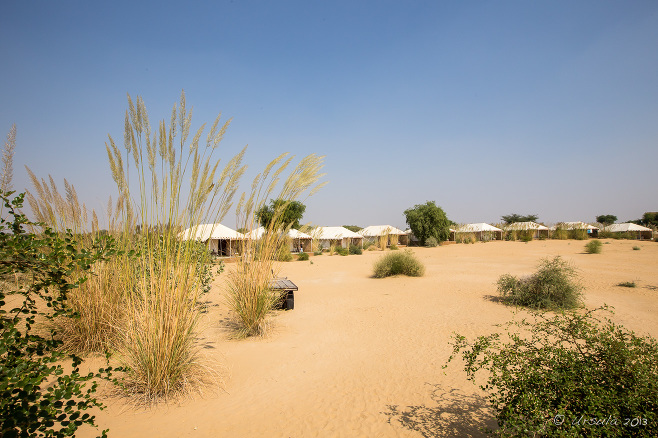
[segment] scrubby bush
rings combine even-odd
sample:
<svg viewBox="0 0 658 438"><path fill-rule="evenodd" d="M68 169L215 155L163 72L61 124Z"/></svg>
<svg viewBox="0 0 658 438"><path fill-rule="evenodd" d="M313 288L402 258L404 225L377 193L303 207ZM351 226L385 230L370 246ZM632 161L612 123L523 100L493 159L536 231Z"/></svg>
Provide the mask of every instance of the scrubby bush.
<svg viewBox="0 0 658 438"><path fill-rule="evenodd" d="M379 259L374 266L374 278L382 278L397 275L405 275L415 277L423 276L425 270L424 266L415 256L412 250L406 250L402 252L389 253Z"/></svg>
<svg viewBox="0 0 658 438"><path fill-rule="evenodd" d="M436 238L432 236L433 237L430 237L426 240L425 245L427 247L434 247L438 246L438 242Z"/></svg>
<svg viewBox="0 0 658 438"><path fill-rule="evenodd" d="M559 255L552 259L542 259L539 264L537 272L527 277L518 278L509 274L502 275L496 283L503 302L508 304L528 307L536 309L569 309L579 306L581 302L582 287L578 281L578 276L575 268L569 263L563 260Z"/></svg>
<svg viewBox="0 0 658 438"><path fill-rule="evenodd" d="M641 250L641 247L637 246L633 246L632 249L635 250Z"/></svg>
<svg viewBox="0 0 658 438"><path fill-rule="evenodd" d="M349 246L349 254L357 255L361 255L362 253L362 248L357 245L352 244L352 245Z"/></svg>
<svg viewBox="0 0 658 438"><path fill-rule="evenodd" d="M341 246L335 246L334 248L334 252L339 255L343 256L347 256L350 253L348 248L345 248Z"/></svg>
<svg viewBox="0 0 658 438"><path fill-rule="evenodd" d="M617 284L617 286L622 287L633 288L637 287L637 284L634 282L636 281L629 281L625 282L622 282Z"/></svg>
<svg viewBox="0 0 658 438"><path fill-rule="evenodd" d="M658 373L658 343L651 337L641 337L606 318L598 319L594 314L603 308L582 314L562 313L552 316L534 313L534 321L515 320L499 325L504 334L496 333L469 341L463 336L455 334L452 342L453 353L448 361L461 354L468 379L473 381L480 370L487 370L487 381L479 387L488 393L487 398L495 413L499 429L487 432L503 437L525 437L529 436L558 437L568 436L653 437L658 436L658 387L655 383L655 377Z"/></svg>
<svg viewBox="0 0 658 438"><path fill-rule="evenodd" d="M293 257L291 252L288 246L286 245L281 245L278 250L276 254L276 260L283 262L289 262L293 260Z"/></svg>
<svg viewBox="0 0 658 438"><path fill-rule="evenodd" d="M590 240L585 246L585 252L589 254L597 254L601 253L602 245L602 243L598 240Z"/></svg>
<svg viewBox="0 0 658 438"><path fill-rule="evenodd" d="M112 240L96 241L91 248L79 251L72 232L59 234L47 228L39 235L25 232L24 227L35 226L20 212L24 195L9 199L13 192L0 191L0 196L9 217L0 220L0 333L0 437L73 436L78 428L84 424L95 426L95 417L82 411L104 406L94 397L97 387L96 378L110 378L112 368L101 369L96 373L80 374L81 358L61 352L62 344L54 325L46 326L59 317L75 317L67 302L68 294L85 282L87 278L78 276L79 271L88 272L94 263L103 261L115 253ZM30 278L22 284L17 284L17 278ZM64 364L69 359L71 366Z"/></svg>
<svg viewBox="0 0 658 438"><path fill-rule="evenodd" d="M399 250L398 246L394 244L391 244L389 247L389 249L395 251L395 250Z"/></svg>
<svg viewBox="0 0 658 438"><path fill-rule="evenodd" d="M299 254L297 258L298 261L308 261L309 259L309 254L305 252L303 252Z"/></svg>

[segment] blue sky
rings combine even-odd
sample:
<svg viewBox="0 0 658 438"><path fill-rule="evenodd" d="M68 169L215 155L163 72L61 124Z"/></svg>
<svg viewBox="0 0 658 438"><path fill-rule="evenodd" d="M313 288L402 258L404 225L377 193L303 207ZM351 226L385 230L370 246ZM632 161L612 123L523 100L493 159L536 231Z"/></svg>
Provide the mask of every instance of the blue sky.
<svg viewBox="0 0 658 438"><path fill-rule="evenodd" d="M501 215L537 213L541 222L580 220L593 221L597 214L615 214L622 220L639 218L645 211L658 211L655 174L658 163L658 3L654 1L484 1L457 2L413 1L304 1L132 2L4 1L0 7L0 97L0 132L5 134L15 122L18 130L14 185L19 190L30 185L23 165L28 165L38 176L71 181L86 204L101 210L115 190L104 149L108 133L121 143L127 93L144 97L152 123L167 116L184 88L188 104L194 107L193 128L213 121L218 112L234 119L222 144L222 156L229 157L248 144L247 162L252 175L280 152L326 155L327 187L307 202L305 220L322 225L404 225L404 209L434 199L455 222L498 222Z"/></svg>

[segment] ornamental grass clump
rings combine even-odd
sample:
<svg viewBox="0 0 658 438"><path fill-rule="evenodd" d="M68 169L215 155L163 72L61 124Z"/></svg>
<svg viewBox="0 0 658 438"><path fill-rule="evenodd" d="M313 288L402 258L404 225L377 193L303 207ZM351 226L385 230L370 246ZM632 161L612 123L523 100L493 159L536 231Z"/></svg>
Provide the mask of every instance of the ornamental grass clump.
<svg viewBox="0 0 658 438"><path fill-rule="evenodd" d="M243 244L243 250L234 266L228 273L225 285L226 299L235 321L235 337L242 338L266 334L269 324L268 317L280 301L281 297L269 287L271 280L277 276L280 268L281 253L291 257L287 235L291 225L283 222L283 215L289 204L304 195L311 196L325 184L318 181L325 175L320 173L323 166L323 158L312 154L303 158L294 168L289 169L293 159L286 154L282 154L268 164L264 170L253 179L250 194L243 193L236 209L236 216L241 227L247 230L253 230L257 228L256 212L264 206L278 188L278 195L273 198L282 201L274 207L271 220L260 239L246 239ZM286 171L290 171L279 189L281 177Z"/></svg>
<svg viewBox="0 0 658 438"><path fill-rule="evenodd" d="M552 258L541 259L537 272L529 276L520 278L507 274L502 275L496 283L503 302L507 304L527 307L535 309L545 309L550 310L575 308L581 305L582 287L579 282L577 272L574 266L564 260L559 256Z"/></svg>
<svg viewBox="0 0 658 438"><path fill-rule="evenodd" d="M585 252L588 254L600 254L602 249L602 244L600 240L593 240L588 242L585 246Z"/></svg>
<svg viewBox="0 0 658 438"><path fill-rule="evenodd" d="M419 277L424 275L425 269L424 265L419 261L411 250L405 250L401 252L391 252L380 258L374 265L374 278L381 278L398 275L403 275L415 277Z"/></svg>
<svg viewBox="0 0 658 438"><path fill-rule="evenodd" d="M460 355L468 379L474 382L479 381L480 371L485 371L483 383L479 384L495 414L498 425L498 430L486 430L490 434L503 437L564 437L568 436L651 437L658 436L658 387L655 383L655 377L658 373L658 343L654 338L640 336L615 323L609 317L599 318L597 312L608 311L606 306L585 313L565 312L555 315L533 312L531 320L513 320L500 325L500 331L471 341L456 333L452 342L453 352L448 361Z"/></svg>

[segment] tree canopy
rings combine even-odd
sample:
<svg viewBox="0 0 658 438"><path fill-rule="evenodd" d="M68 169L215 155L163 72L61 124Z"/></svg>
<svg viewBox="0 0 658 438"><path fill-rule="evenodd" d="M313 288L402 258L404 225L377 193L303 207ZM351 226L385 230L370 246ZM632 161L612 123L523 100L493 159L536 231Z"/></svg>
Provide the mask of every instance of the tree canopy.
<svg viewBox="0 0 658 438"><path fill-rule="evenodd" d="M429 201L424 204L417 205L404 211L406 217L406 221L413 233L420 241L423 246L430 237L434 237L439 242L448 240L450 233L450 222L442 208L436 205L434 201Z"/></svg>
<svg viewBox="0 0 658 438"><path fill-rule="evenodd" d="M538 215L536 214L525 215L521 215L514 213L515 214L505 215L500 218L507 224L510 224L520 222L534 222L538 219Z"/></svg>
<svg viewBox="0 0 658 438"><path fill-rule="evenodd" d="M306 208L304 204L298 201L287 201L280 199L275 200L270 200L270 206L264 205L256 212L256 216L259 222L263 227L268 228L276 212L283 210L280 214L280 222L284 227L291 226L291 228L298 229L300 228L300 223Z"/></svg>
<svg viewBox="0 0 658 438"><path fill-rule="evenodd" d="M596 221L604 225L609 225L614 223L617 221L617 217L614 215L606 214L608 215L600 215L596 217Z"/></svg>

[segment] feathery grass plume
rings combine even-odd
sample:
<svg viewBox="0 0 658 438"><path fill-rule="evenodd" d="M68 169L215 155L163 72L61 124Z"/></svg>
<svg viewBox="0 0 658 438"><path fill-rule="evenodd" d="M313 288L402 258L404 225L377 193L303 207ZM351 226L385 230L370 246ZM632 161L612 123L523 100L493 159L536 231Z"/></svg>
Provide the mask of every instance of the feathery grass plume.
<svg viewBox="0 0 658 438"><path fill-rule="evenodd" d="M191 139L192 110L188 108L182 91L180 102L173 106L169 125L163 120L158 123L158 129L152 131L145 103L139 96L134 100L128 95L124 140L126 151L125 159L110 135L106 148L111 171L120 194L112 219L120 226L126 250L134 250L138 255L134 261L124 257L125 268L130 274L123 282L125 315L114 344L122 364L128 368L124 383L125 389L146 402L200 389L211 375L205 365L196 339L201 311L200 297L208 291L212 277L209 273L210 254L206 246L196 241L200 224L220 222L231 207L240 179L246 168L242 163L246 148L231 159L220 169L216 150L229 122L219 130L220 116L216 119L208 135L205 148L198 145L206 125L197 129Z"/></svg>
<svg viewBox="0 0 658 438"><path fill-rule="evenodd" d="M4 146L2 158L2 174L0 178L0 191L8 192L13 189L12 180L13 182L13 158L15 149L16 135L16 125L13 124L7 136L7 140Z"/></svg>
<svg viewBox="0 0 658 438"><path fill-rule="evenodd" d="M268 325L268 315L282 298L270 289L270 282L278 273L280 266L277 262L283 250L288 250L288 242L287 235L291 225L283 223L283 215L290 202L297 200L303 195L310 196L325 184L318 181L325 175L320 173L324 158L313 154L303 158L290 172L283 182L278 195L272 196L283 174L290 166L293 158L284 153L268 164L263 172L254 178L249 195L244 192L237 208L238 228L254 231L257 225L256 212L271 198L285 201L274 208L272 220L259 239L254 238L254 232L247 233L252 237L246 239L240 257L228 275L226 284L227 302L234 314L237 323L236 337L243 337L266 334Z"/></svg>

